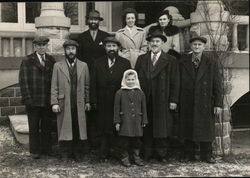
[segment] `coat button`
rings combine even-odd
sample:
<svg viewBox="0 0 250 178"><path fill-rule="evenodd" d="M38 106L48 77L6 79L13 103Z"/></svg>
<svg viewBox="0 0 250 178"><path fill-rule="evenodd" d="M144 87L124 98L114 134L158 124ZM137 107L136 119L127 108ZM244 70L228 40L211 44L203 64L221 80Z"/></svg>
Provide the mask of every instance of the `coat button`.
<svg viewBox="0 0 250 178"><path fill-rule="evenodd" d="M133 111L136 109L132 108L132 112Z"/></svg>
<svg viewBox="0 0 250 178"><path fill-rule="evenodd" d="M135 103L131 102L132 105Z"/></svg>
<svg viewBox="0 0 250 178"><path fill-rule="evenodd" d="M135 114L132 114L132 117L135 117Z"/></svg>

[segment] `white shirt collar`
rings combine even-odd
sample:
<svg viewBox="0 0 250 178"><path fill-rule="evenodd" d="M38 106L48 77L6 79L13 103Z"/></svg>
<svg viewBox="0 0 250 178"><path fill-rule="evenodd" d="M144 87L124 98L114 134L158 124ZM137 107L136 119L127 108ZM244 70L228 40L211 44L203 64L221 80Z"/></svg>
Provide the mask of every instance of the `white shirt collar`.
<svg viewBox="0 0 250 178"><path fill-rule="evenodd" d="M158 57L156 57L158 61L159 56L160 58L161 52L160 50L156 55ZM154 54L151 50L151 59L154 55Z"/></svg>
<svg viewBox="0 0 250 178"><path fill-rule="evenodd" d="M66 61L69 66L74 67L74 66L76 63L76 58L75 58L73 63L71 65L69 62L67 58L65 58Z"/></svg>
<svg viewBox="0 0 250 178"><path fill-rule="evenodd" d="M113 62L114 60L113 64L112 63L112 61L109 57L108 60L108 64L110 68L112 66L110 65L115 65L114 64L116 60L114 57Z"/></svg>
<svg viewBox="0 0 250 178"><path fill-rule="evenodd" d="M40 53L39 55L37 51L36 54L41 64L42 61ZM44 55L43 53L44 59L47 59L45 57L45 53Z"/></svg>

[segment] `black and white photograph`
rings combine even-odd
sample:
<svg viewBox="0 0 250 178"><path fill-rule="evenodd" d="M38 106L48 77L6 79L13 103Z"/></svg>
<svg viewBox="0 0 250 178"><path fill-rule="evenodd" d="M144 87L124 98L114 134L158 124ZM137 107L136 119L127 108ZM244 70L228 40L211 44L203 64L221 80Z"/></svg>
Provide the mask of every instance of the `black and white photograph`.
<svg viewBox="0 0 250 178"><path fill-rule="evenodd" d="M98 177L250 177L250 130L249 53L249 0L139 0L133 1L0 1L0 178L75 178Z"/></svg>

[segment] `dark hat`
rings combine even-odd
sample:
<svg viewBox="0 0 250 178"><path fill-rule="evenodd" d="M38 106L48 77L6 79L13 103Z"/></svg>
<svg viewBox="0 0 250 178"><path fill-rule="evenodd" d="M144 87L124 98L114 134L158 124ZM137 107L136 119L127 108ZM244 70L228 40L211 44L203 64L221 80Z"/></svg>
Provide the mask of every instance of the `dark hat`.
<svg viewBox="0 0 250 178"><path fill-rule="evenodd" d="M33 44L47 44L49 42L49 38L45 36L36 36L33 41Z"/></svg>
<svg viewBox="0 0 250 178"><path fill-rule="evenodd" d="M63 44L64 49L66 46L74 46L78 47L79 46L77 42L73 40L66 40Z"/></svg>
<svg viewBox="0 0 250 178"><path fill-rule="evenodd" d="M207 40L205 37L198 36L194 36L188 41L191 43L196 40L198 40L206 44Z"/></svg>
<svg viewBox="0 0 250 178"><path fill-rule="evenodd" d="M119 46L121 46L120 42L113 36L110 36L106 37L103 41L104 44L108 43L106 42L111 42L115 43Z"/></svg>
<svg viewBox="0 0 250 178"><path fill-rule="evenodd" d="M170 20L172 17L169 13L169 11L168 10L164 10L160 12L159 12L156 17L156 19L159 19L161 16L166 15L167 15Z"/></svg>
<svg viewBox="0 0 250 178"><path fill-rule="evenodd" d="M96 10L91 10L93 11L90 11L88 15L87 14L86 18L92 18L90 17L94 18L97 18L101 21L105 20L101 17L100 16L100 12Z"/></svg>
<svg viewBox="0 0 250 178"><path fill-rule="evenodd" d="M161 38L164 42L164 44L167 40L167 39L162 33L160 30L156 30L151 33L149 33L148 38L147 36L146 40L149 41L153 38L157 37Z"/></svg>

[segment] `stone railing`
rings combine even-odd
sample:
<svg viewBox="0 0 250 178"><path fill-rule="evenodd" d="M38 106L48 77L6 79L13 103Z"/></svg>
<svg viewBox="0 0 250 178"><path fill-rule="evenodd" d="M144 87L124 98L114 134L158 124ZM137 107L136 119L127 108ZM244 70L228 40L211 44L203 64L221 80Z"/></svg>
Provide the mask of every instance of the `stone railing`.
<svg viewBox="0 0 250 178"><path fill-rule="evenodd" d="M35 33L33 32L10 32L4 31L6 32L0 32L0 57L21 57L31 53L33 50L32 40L34 39Z"/></svg>
<svg viewBox="0 0 250 178"><path fill-rule="evenodd" d="M229 50L233 52L249 52L249 16L231 16L229 24L231 23L232 25L232 35L227 36L230 38L230 37L232 38L227 40L232 44L228 45L230 46ZM190 28L191 26L190 19L186 19L188 20L176 21L174 24L180 28L180 45L182 53L184 51L190 50L189 49L189 42L188 42L190 38ZM245 34L242 34L243 38L242 36L240 40L238 37L239 33L238 28L239 26L243 26L247 29L244 30L246 31ZM243 49L239 49L239 43L246 47ZM241 39L246 39L245 41Z"/></svg>
<svg viewBox="0 0 250 178"><path fill-rule="evenodd" d="M233 52L237 52L244 51L249 52L249 16L232 16L233 29L232 34L232 50ZM239 32L238 31L238 27L239 25L247 27L246 28L246 33L244 39L246 39L245 46L247 46L243 49L239 50L239 40L238 36Z"/></svg>

